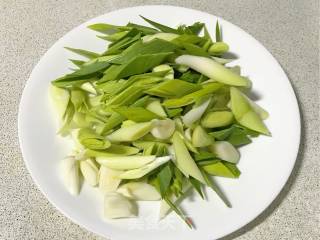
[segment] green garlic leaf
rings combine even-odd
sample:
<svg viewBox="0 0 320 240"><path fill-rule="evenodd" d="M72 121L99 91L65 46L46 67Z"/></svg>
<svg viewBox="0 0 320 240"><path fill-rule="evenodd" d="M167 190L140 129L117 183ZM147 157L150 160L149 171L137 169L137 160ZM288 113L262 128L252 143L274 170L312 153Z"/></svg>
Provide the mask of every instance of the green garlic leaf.
<svg viewBox="0 0 320 240"><path fill-rule="evenodd" d="M123 26L119 26L103 23L96 23L98 24L94 24L87 26L87 27L92 30L107 34L111 34L122 31L129 30L132 28L130 27Z"/></svg>
<svg viewBox="0 0 320 240"><path fill-rule="evenodd" d="M218 42L222 41L222 36L218 20L217 19L216 26L216 42Z"/></svg>
<svg viewBox="0 0 320 240"><path fill-rule="evenodd" d="M167 26L161 24L148 19L140 15L141 19L142 18L151 25L163 32L174 33L179 34L179 32L177 30Z"/></svg>
<svg viewBox="0 0 320 240"><path fill-rule="evenodd" d="M153 28L137 24L133 23L130 23L130 22L126 25L129 27L131 27L137 29L139 31L144 35L154 34L158 32L159 31Z"/></svg>
<svg viewBox="0 0 320 240"><path fill-rule="evenodd" d="M144 73L156 66L162 63L168 56L172 54L172 52L162 52L164 53L154 54L147 54L138 56L134 58L129 62L125 64L121 65L113 65L106 70L104 74L104 77L100 79L100 82L103 82L111 80L123 78L138 74Z"/></svg>
<svg viewBox="0 0 320 240"><path fill-rule="evenodd" d="M240 171L235 164L223 161L218 161L220 162L217 162L204 166L203 167L204 170L211 175L224 177L231 178L237 178L239 177L241 173Z"/></svg>
<svg viewBox="0 0 320 240"><path fill-rule="evenodd" d="M65 47L65 49L66 49L77 54L87 58L90 59L96 58L100 56L100 54L94 52L81 49L73 48L69 47Z"/></svg>
<svg viewBox="0 0 320 240"><path fill-rule="evenodd" d="M168 98L175 98L183 96L201 89L201 86L184 81L176 79L172 79L174 80L167 80L157 85L152 88L145 91L147 94L154 95L159 97Z"/></svg>
<svg viewBox="0 0 320 240"><path fill-rule="evenodd" d="M202 183L200 182L196 179L192 177L190 177L189 180L191 184L201 197L203 199L204 199L204 195L202 189Z"/></svg>
<svg viewBox="0 0 320 240"><path fill-rule="evenodd" d="M166 195L167 191L168 190L173 176L171 168L169 164L165 164L167 165L157 174L160 189L160 193L163 198Z"/></svg>

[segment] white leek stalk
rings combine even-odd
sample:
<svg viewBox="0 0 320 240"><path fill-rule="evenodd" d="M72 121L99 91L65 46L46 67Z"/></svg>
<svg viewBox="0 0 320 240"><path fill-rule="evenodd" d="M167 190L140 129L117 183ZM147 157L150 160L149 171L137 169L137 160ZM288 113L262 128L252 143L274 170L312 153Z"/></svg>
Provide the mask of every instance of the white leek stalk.
<svg viewBox="0 0 320 240"><path fill-rule="evenodd" d="M177 64L181 64L186 65L195 70L203 74L208 77L225 84L235 86L249 87L251 86L251 82L246 78L239 75L233 72L229 69L209 58L198 56L187 55L183 55L178 57L175 61Z"/></svg>
<svg viewBox="0 0 320 240"><path fill-rule="evenodd" d="M109 135L107 137L110 141L115 142L123 142L134 141L142 137L148 133L152 129L153 125L151 122L143 122L141 123L137 123L126 127L122 127Z"/></svg>
<svg viewBox="0 0 320 240"><path fill-rule="evenodd" d="M156 155L143 156L139 155L135 155L133 156L109 156L111 157L104 156L100 156L96 157L96 161L100 164L112 169L117 170L127 170L139 168L143 167L143 166L152 162L156 159Z"/></svg>
<svg viewBox="0 0 320 240"><path fill-rule="evenodd" d="M157 158L152 162L142 167L137 169L129 170L120 175L119 178L124 179L135 179L143 177L145 175L163 164L167 162L171 159L171 156L165 156L163 157L159 157Z"/></svg>
<svg viewBox="0 0 320 240"><path fill-rule="evenodd" d="M106 193L104 199L104 217L108 219L123 218L128 218L137 216L137 208L132 201L122 195L122 194L114 192L109 192L111 193Z"/></svg>
<svg viewBox="0 0 320 240"><path fill-rule="evenodd" d="M143 182L130 182L120 186L117 190L117 192L122 194L126 197L130 198L131 199L145 201L154 201L159 200L162 198L161 197L157 190L151 185L147 183Z"/></svg>
<svg viewBox="0 0 320 240"><path fill-rule="evenodd" d="M99 173L99 190L104 194L108 192L116 191L121 181L122 180L117 177L124 171L114 170L102 165L100 168Z"/></svg>
<svg viewBox="0 0 320 240"><path fill-rule="evenodd" d="M154 120L154 126L151 131L151 133L155 138L162 139L168 139L173 133L175 129L175 123L173 120L169 119L164 119L166 120Z"/></svg>
<svg viewBox="0 0 320 240"><path fill-rule="evenodd" d="M156 100L151 102L146 106L146 109L156 114L161 117L166 118L167 116L167 115L160 102L161 101Z"/></svg>
<svg viewBox="0 0 320 240"><path fill-rule="evenodd" d="M83 176L86 182L92 186L96 186L98 184L99 178L99 170L95 163L93 159L88 159L80 161L80 169Z"/></svg>
<svg viewBox="0 0 320 240"><path fill-rule="evenodd" d="M206 110L210 103L211 99L210 98L208 99L198 106L195 107L186 113L182 118L183 121L186 126L191 127L192 124L200 119Z"/></svg>
<svg viewBox="0 0 320 240"><path fill-rule="evenodd" d="M54 86L55 85L50 85L49 94L50 92L50 98L56 112L60 121L62 122L63 116L65 112L70 99L70 94L68 90Z"/></svg>
<svg viewBox="0 0 320 240"><path fill-rule="evenodd" d="M72 156L70 156L61 161L61 171L64 182L67 189L72 195L78 195L80 191L80 180L79 162Z"/></svg>
<svg viewBox="0 0 320 240"><path fill-rule="evenodd" d="M230 143L226 141L217 141L209 147L210 150L217 155L217 157L223 160L233 163L238 163L239 159L240 159L240 155L237 149Z"/></svg>

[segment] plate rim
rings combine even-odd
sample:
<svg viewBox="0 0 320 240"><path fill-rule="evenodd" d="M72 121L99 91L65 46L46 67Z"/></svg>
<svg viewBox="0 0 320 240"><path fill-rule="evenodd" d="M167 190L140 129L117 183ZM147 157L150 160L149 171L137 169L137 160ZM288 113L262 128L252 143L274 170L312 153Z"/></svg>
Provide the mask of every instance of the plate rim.
<svg viewBox="0 0 320 240"><path fill-rule="evenodd" d="M39 67L41 60L47 56L52 48L63 40L65 36L66 36L92 21L105 15L119 11L132 9L147 8L158 8L156 7L165 8L175 8L181 10L195 11L202 15L212 16L230 24L242 32L246 33L250 38L257 42L260 46L278 65L285 76L288 83L291 88L294 101L295 108L298 118L296 119L297 131L297 139L294 154L295 158L290 167L288 165L288 171L280 188L274 191L270 201L261 209L251 218L238 224L232 231L228 231L223 235L219 236L219 238L226 236L228 236L246 226L252 222L265 212L274 202L286 186L296 164L301 144L301 112L299 103L295 89L286 72L278 61L265 46L248 32L237 25L219 16L196 9L184 7L183 6L159 4L154 5L139 5L130 7L118 8L104 13L89 19L74 27L63 35L51 45L45 53L41 56L39 60L33 68L28 78L25 82L19 102L18 115L18 133L19 145L23 160L32 179L35 184L40 191L51 204L53 206L62 214L74 223L91 232L100 236L116 240L118 238L107 236L97 231L89 226L84 225L78 220L72 217L64 211L50 198L38 179L31 170L30 164L26 157L23 147L22 132L22 119L21 114L26 96L26 90L35 71Z"/></svg>

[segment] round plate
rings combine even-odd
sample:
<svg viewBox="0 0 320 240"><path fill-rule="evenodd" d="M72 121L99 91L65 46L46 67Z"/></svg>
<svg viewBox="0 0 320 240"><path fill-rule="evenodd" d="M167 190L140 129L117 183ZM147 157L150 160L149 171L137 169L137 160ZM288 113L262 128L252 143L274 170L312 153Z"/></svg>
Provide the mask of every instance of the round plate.
<svg viewBox="0 0 320 240"><path fill-rule="evenodd" d="M123 9L108 13L91 20L75 28L55 43L41 59L34 69L27 83L22 96L19 112L19 136L21 148L26 165L34 181L52 204L73 221L91 231L114 240L173 239L215 239L231 233L254 219L273 201L286 182L293 168L297 154L300 138L300 117L296 97L287 77L278 63L266 49L254 38L238 27L224 20L203 12L179 7L167 6L143 6ZM176 26L180 24L191 24L197 21L204 22L213 37L216 20L222 25L224 41L230 45L230 51L236 54L239 59L232 64L241 66L242 74L248 76L253 82L253 96L259 104L269 111L271 117L265 122L272 133L272 137L262 136L253 140L253 143L240 149L242 157L238 166L242 173L239 179L216 179L234 207L228 209L211 190L207 190L208 201L201 200L197 195L191 196L182 202L182 207L195 223L196 229L188 229L182 221L173 213L163 220L157 221L159 202L147 202L139 203L139 217L133 219L110 220L104 221L102 217L103 209L103 198L97 190L85 185L78 197L71 196L66 190L58 174L58 162L70 152L69 141L56 136L55 116L51 112L48 99L48 89L50 81L68 72L71 65L67 59L78 57L66 51L63 47L68 46L100 52L105 49L106 42L95 37L96 33L85 27L90 24L104 22L119 25L123 25L130 22L147 25L138 15L143 16L170 26Z"/></svg>

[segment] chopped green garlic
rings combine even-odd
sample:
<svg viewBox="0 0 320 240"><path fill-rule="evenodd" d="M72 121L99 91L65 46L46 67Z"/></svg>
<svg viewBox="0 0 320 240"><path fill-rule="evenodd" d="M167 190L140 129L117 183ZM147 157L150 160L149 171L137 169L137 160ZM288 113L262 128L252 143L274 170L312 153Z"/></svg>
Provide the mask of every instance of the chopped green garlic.
<svg viewBox="0 0 320 240"><path fill-rule="evenodd" d="M269 113L245 95L251 90L251 81L241 74L240 66L227 64L237 59L226 58L230 46L222 40L221 27L217 21L215 38L211 37L204 23L196 22L190 26L183 24L174 28L153 21L141 16L151 27L133 23L120 26L98 22L87 27L99 33L98 38L108 43L105 51L99 53L68 47L66 49L81 56L86 60L70 59L75 68L69 73L53 81L50 90L51 99L60 125L58 134L72 139L74 144L71 156L61 162L61 171L66 187L71 194L79 194L83 180L92 187L97 187L104 196L104 217L109 218L126 218L138 216L136 201L160 201L160 220L172 209L191 228L191 222L177 206L186 195L188 189L195 190L204 199L203 189L208 186L220 197L227 207L232 206L210 176L230 178L238 178L241 173L237 166L241 155L237 148L252 142L251 138L270 133L263 121L268 118Z"/></svg>

